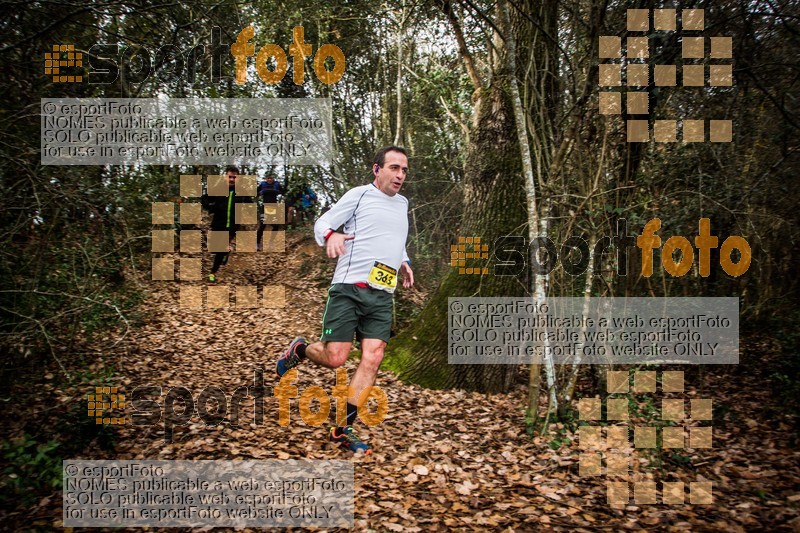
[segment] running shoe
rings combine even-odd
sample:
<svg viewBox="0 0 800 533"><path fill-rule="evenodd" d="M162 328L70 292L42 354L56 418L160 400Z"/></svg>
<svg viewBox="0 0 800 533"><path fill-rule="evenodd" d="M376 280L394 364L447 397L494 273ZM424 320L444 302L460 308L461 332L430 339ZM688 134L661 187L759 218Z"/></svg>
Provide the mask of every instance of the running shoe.
<svg viewBox="0 0 800 533"><path fill-rule="evenodd" d="M333 427L330 430L330 438L331 442L339 443L342 447L346 448L355 453L362 452L366 455L370 455L372 452L371 448L358 437L351 426L345 426L341 432L337 432L337 428Z"/></svg>
<svg viewBox="0 0 800 533"><path fill-rule="evenodd" d="M209 274L208 278L208 282L211 284L216 284L218 280L215 274Z"/></svg>
<svg viewBox="0 0 800 533"><path fill-rule="evenodd" d="M296 337L292 342L287 349L279 358L276 365L276 372L278 377L282 377L287 371L299 365L302 361L302 360L296 350L300 344L306 344L306 340L302 337Z"/></svg>

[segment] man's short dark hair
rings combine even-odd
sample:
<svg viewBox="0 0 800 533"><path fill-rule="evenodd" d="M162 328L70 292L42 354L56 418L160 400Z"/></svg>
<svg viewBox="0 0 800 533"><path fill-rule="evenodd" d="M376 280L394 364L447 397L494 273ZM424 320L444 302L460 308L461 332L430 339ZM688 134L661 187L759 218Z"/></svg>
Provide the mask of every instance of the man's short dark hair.
<svg viewBox="0 0 800 533"><path fill-rule="evenodd" d="M385 162L385 157L386 153L394 151L401 153L407 157L408 157L407 153L405 149L401 147L392 145L380 149L375 155L373 163L377 165L382 168Z"/></svg>
<svg viewBox="0 0 800 533"><path fill-rule="evenodd" d="M226 174L231 171L235 172L238 175L240 173L239 168L233 165L230 165L226 167L224 173Z"/></svg>

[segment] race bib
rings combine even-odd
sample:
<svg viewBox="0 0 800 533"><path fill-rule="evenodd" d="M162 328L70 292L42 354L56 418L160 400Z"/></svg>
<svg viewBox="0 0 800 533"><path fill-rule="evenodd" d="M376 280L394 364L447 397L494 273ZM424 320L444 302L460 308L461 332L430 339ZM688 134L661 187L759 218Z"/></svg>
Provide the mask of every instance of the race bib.
<svg viewBox="0 0 800 533"><path fill-rule="evenodd" d="M386 290L389 292L393 292L397 284L397 270L387 265L376 261L370 272L368 279L368 284L372 287L377 289Z"/></svg>

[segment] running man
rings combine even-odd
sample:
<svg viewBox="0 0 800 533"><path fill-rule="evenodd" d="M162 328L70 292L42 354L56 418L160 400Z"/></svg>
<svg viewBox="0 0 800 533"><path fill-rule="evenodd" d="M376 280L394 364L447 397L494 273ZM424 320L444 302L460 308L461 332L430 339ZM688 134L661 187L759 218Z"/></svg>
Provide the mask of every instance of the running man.
<svg viewBox="0 0 800 533"><path fill-rule="evenodd" d="M209 284L216 284L218 280L217 273L220 267L227 264L238 227L236 219L235 203L252 203L252 198L244 196L236 196L235 185L239 170L237 166L227 166L225 172L228 183L228 196L211 196L204 194L201 199L202 206L211 212L212 216L211 225L211 231L228 231L229 241L227 252L214 252L214 258L208 280Z"/></svg>
<svg viewBox="0 0 800 533"><path fill-rule="evenodd" d="M355 335L361 341L362 356L351 382L353 395L348 397L346 425L330 428L330 439L355 452L371 453L370 447L358 438L352 427L357 415L357 400L363 390L374 385L378 369L391 333L393 293L397 285L399 270L403 275L403 287L413 287L414 277L405 248L408 231L408 200L399 193L407 174L408 164L406 150L395 145L378 150L373 165L374 182L351 189L315 223L314 230L318 245L326 247L328 257L338 259L323 318L321 341L309 344L301 336L295 339L277 361L276 370L279 377L306 359L327 368L336 369L346 362ZM344 224L344 233L335 231Z"/></svg>
<svg viewBox="0 0 800 533"><path fill-rule="evenodd" d="M267 216L264 211L275 212L278 206L278 196L284 192L280 184L272 174L267 174L265 181L259 184L258 193L262 201L262 206L259 218L259 225L257 231L257 251L262 251L263 234L265 227L269 227L271 232L279 231L280 227L278 224L266 224L265 219ZM272 241L274 233L270 233L270 244Z"/></svg>

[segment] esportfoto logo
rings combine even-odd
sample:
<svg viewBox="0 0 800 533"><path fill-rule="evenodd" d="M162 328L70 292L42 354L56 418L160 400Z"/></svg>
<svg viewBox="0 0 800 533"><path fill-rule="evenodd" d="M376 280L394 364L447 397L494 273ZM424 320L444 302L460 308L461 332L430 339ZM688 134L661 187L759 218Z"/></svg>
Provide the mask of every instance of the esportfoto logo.
<svg viewBox="0 0 800 533"><path fill-rule="evenodd" d="M154 50L138 45L124 47L117 44L95 44L86 51L78 51L75 44L54 44L51 51L44 54L44 74L52 77L54 83L86 83L98 85L112 84L122 77L128 83L139 84L155 76L163 83L172 83L182 79L192 84L196 81L199 74L208 70L212 84L232 78L239 84L246 84L248 57L254 56L256 71L260 80L270 85L281 82L288 70L289 60L285 50L277 44L265 44L256 52L256 45L249 41L256 35L252 25L240 31L234 44L224 42L221 28L214 26L211 32L211 46L201 44L183 50L174 45L164 45ZM334 44L322 44L314 54L312 45L305 42L303 26L293 28L293 41L287 48L292 61L294 83L301 86L305 80L305 58L313 58L313 72L322 83L331 84L338 82L344 76L346 61L342 50ZM223 62L235 59L235 76L223 76ZM88 59L84 65L83 55Z"/></svg>
<svg viewBox="0 0 800 533"><path fill-rule="evenodd" d="M201 422L208 428L224 423L235 428L265 425L268 407L275 407L278 425L285 428L294 420L313 427L323 426L331 417L337 426L346 425L348 398L355 395L355 390L348 381L346 369L338 368L335 372L335 385L328 391L317 385L298 387L298 369L290 369L275 386L265 383L264 368L254 368L253 385L241 385L231 392L212 385L205 387L196 394L185 386L162 387L155 385L135 386L127 396L117 387L97 387L86 395L88 414L99 425L131 425L139 427L153 427L163 425L164 442L174 442L175 428ZM356 399L358 419L368 426L378 425L387 417L389 406L388 394L377 386L370 386L361 390Z"/></svg>
<svg viewBox="0 0 800 533"><path fill-rule="evenodd" d="M599 59L606 62L599 63L599 84L602 88L599 97L599 112L604 115L626 115L627 142L648 142L652 138L659 143L678 142L678 120L648 119L651 112L649 87L675 87L678 83L679 67L683 87L719 87L733 86L732 56L732 38L727 36L705 37L704 9L681 9L679 26L677 9L668 9L628 9L625 48L623 53L621 36L599 36ZM681 64L650 64L651 41L657 32L678 32L681 42ZM682 142L706 142L706 120L685 118L681 122ZM708 142L732 142L732 120L708 120ZM723 61L706 65L706 58ZM617 92L612 87L620 87L623 92ZM625 94L625 109L621 104Z"/></svg>
<svg viewBox="0 0 800 533"><path fill-rule="evenodd" d="M722 240L711 232L711 221L707 218L700 218L698 222L698 232L692 241L684 236L674 235L663 240L657 233L661 228L661 219L655 218L646 222L640 234L628 234L626 219L618 220L616 235L598 239L592 251L587 240L579 236L572 236L559 246L548 237L539 237L529 243L525 236L505 235L497 237L490 252L489 247L479 236L459 237L459 243L451 245L450 266L458 269L458 275L487 275L491 272L496 276L520 276L530 266L535 275L548 275L560 264L568 275L577 276L584 274L587 270L590 260L594 260L594 271L598 272L598 265L604 254L616 255L615 273L620 276L626 276L628 272L628 253L637 247L640 251L642 276L648 278L654 274L654 251L659 250L662 267L672 277L684 276L697 266L699 277L710 277L712 265L712 250L724 272L733 277L740 277L747 272L752 260L752 251L747 239L738 235L731 235ZM695 263L695 251L699 259Z"/></svg>
<svg viewBox="0 0 800 533"><path fill-rule="evenodd" d="M83 53L74 51L74 45L56 45L52 46L52 52L45 53L44 58L44 74L52 76L53 83L71 83L83 81L83 75L66 74L61 71L65 67L69 67L78 68L82 67L82 63Z"/></svg>

